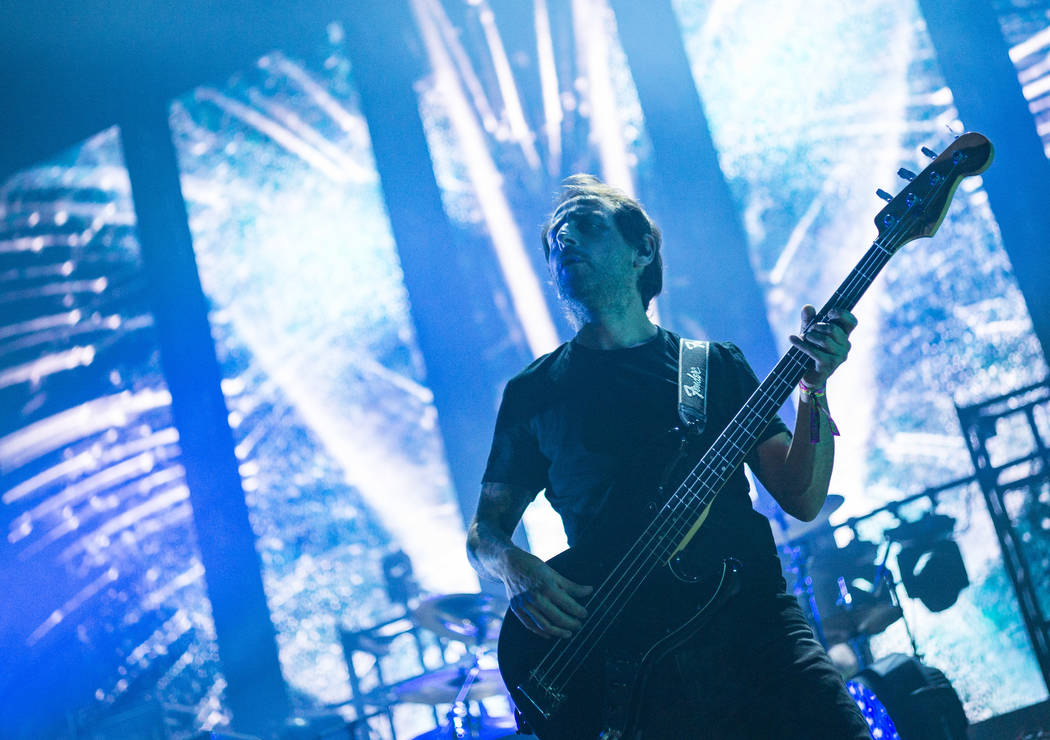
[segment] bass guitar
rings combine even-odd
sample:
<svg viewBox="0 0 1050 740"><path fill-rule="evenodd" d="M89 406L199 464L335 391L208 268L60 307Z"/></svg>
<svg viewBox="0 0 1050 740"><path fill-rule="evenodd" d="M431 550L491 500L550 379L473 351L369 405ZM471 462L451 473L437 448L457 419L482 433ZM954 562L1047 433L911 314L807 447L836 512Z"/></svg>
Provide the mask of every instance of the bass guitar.
<svg viewBox="0 0 1050 740"><path fill-rule="evenodd" d="M498 646L499 669L515 704L531 731L544 740L579 740L587 738L631 738L637 734L648 680L665 655L697 634L717 610L741 588L741 566L732 556L732 542L702 526L718 493L794 389L807 367L808 357L795 347L785 354L707 450L692 450L685 436L669 435L677 440L671 462L654 472L630 475L614 487L596 521L574 546L548 561L555 570L577 583L596 584L583 603L589 613L581 628L568 639L547 640L527 630L510 610L503 623ZM905 243L935 234L962 179L983 172L991 163L994 149L986 136L970 132L959 137L916 176L903 170L899 174L912 181L894 198L879 191L889 202L875 217L879 236L812 321L819 322L833 309L852 309L882 268Z"/></svg>

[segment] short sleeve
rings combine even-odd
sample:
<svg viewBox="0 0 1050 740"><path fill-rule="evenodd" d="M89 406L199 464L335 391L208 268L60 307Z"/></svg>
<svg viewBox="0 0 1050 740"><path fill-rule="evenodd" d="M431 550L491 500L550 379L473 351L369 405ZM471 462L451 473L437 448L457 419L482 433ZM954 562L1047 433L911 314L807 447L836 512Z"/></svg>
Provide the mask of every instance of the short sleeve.
<svg viewBox="0 0 1050 740"><path fill-rule="evenodd" d="M724 350L727 361L727 387L733 388L735 397L732 401L733 408L739 409L757 388L759 384L759 379L737 345L726 342L721 345ZM755 449L761 443L783 432L790 435L790 431L778 413L759 436L754 447L746 459L747 464L754 470L757 464L757 459Z"/></svg>
<svg viewBox="0 0 1050 740"><path fill-rule="evenodd" d="M526 488L531 492L537 492L547 487L549 462L541 452L535 435L530 424L531 417L528 394L513 379L505 389L498 414L489 455L482 481L486 483L502 483Z"/></svg>

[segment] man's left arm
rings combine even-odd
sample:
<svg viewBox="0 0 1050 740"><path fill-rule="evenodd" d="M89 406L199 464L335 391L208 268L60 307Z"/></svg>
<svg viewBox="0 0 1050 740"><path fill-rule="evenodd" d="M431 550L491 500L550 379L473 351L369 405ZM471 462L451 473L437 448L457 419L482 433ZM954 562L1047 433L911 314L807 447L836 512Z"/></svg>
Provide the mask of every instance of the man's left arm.
<svg viewBox="0 0 1050 740"><path fill-rule="evenodd" d="M761 443L757 448L758 468L755 473L763 485L788 514L803 521L811 521L817 516L827 496L834 459L834 428L825 394L827 380L847 357L850 347L848 337L858 322L849 311L831 311L825 320L815 325L801 337L791 335L791 343L809 356L813 362L803 376L794 436L780 433ZM816 314L814 307L807 305L802 309L802 325L806 326Z"/></svg>

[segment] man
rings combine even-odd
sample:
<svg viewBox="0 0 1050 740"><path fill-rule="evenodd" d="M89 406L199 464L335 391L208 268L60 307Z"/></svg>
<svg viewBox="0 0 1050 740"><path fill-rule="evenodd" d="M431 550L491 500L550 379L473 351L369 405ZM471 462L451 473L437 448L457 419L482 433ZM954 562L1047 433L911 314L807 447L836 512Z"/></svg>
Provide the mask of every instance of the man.
<svg viewBox="0 0 1050 740"><path fill-rule="evenodd" d="M636 448L677 422L678 337L651 322L645 310L662 287L661 234L637 201L585 174L566 179L561 196L543 232L543 245L556 289L578 332L572 341L536 361L508 383L498 417L478 510L468 532L468 555L479 574L504 582L513 612L528 630L549 638L569 638L588 615L582 603L594 585L573 582L537 558L512 544L511 536L526 507L542 489L562 519L572 546L600 511L606 492ZM743 566L744 586L697 636L661 664L640 732L648 740L655 738L868 738L867 725L785 587L768 521L752 509L744 473L737 469L720 494L702 528L730 533ZM805 522L814 519L825 501L832 467L834 430L823 394L827 379L846 358L855 317L842 311L789 340L812 359L802 381L795 436L776 418L747 458L749 467L787 513ZM701 440L705 446L718 435L758 384L753 372L734 345L712 342L709 361L708 421ZM816 315L812 305L801 310L804 327Z"/></svg>

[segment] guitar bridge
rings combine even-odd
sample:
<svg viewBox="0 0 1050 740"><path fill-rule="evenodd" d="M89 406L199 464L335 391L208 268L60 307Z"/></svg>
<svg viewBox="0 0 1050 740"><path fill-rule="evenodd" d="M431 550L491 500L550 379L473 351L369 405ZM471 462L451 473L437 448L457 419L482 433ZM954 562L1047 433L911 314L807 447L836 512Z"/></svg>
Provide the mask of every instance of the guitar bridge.
<svg viewBox="0 0 1050 740"><path fill-rule="evenodd" d="M528 687L520 685L516 688L542 716L545 720L550 719L552 712L565 700L565 695L538 679L535 670L530 673L530 683Z"/></svg>

